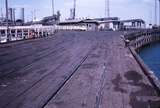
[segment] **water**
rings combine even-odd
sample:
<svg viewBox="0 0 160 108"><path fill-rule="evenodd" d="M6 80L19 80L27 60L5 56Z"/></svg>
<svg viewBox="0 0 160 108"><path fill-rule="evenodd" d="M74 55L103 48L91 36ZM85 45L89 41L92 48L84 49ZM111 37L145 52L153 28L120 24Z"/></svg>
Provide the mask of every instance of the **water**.
<svg viewBox="0 0 160 108"><path fill-rule="evenodd" d="M153 71L154 71L155 75L160 79L160 42L156 42L158 43L154 43L150 45L148 45L141 49L140 50L139 54L141 58L142 58L145 63L146 64L147 64L149 68Z"/></svg>

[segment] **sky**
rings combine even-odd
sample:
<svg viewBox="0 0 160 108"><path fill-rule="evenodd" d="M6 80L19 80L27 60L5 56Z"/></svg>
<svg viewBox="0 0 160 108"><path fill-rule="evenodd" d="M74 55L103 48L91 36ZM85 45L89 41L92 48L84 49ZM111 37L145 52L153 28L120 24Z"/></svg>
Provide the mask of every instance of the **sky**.
<svg viewBox="0 0 160 108"><path fill-rule="evenodd" d="M114 17L118 17L123 20L124 19L129 19L138 18L143 19L148 23L154 23L154 0L110 0L110 16ZM32 15L35 9L36 18L39 19L44 18L42 17L52 15L52 11L51 4L52 4L51 0L8 0L9 2L9 7L12 7L17 9L17 12L19 8L24 7L25 9L25 13L26 21L28 21L32 19ZM95 18L104 17L105 15L105 0L77 0L77 4L76 17L79 18L87 18L85 17L91 18ZM55 11L60 10L61 14L61 19L64 20L70 16L70 8L74 7L73 6L73 0L55 0ZM5 0L0 0L0 8L2 8L3 14L5 11L5 7L4 9L5 3L4 5Z"/></svg>

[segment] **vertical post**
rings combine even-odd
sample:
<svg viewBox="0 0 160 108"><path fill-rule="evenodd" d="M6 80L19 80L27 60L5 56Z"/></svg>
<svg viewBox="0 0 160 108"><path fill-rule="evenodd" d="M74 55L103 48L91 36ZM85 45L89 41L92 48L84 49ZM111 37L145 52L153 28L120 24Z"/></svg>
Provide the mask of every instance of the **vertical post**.
<svg viewBox="0 0 160 108"><path fill-rule="evenodd" d="M8 17L8 0L5 0L5 4L6 12L6 21L7 31L6 36L7 34L7 41L10 41L9 37L8 28L9 30Z"/></svg>
<svg viewBox="0 0 160 108"><path fill-rule="evenodd" d="M42 37L44 37L44 32L42 27L41 31L42 33Z"/></svg>
<svg viewBox="0 0 160 108"><path fill-rule="evenodd" d="M109 0L105 0L105 17L110 17L110 1Z"/></svg>
<svg viewBox="0 0 160 108"><path fill-rule="evenodd" d="M10 28L8 31L12 38L12 30Z"/></svg>
<svg viewBox="0 0 160 108"><path fill-rule="evenodd" d="M52 13L54 16L54 0L52 0Z"/></svg>
<svg viewBox="0 0 160 108"><path fill-rule="evenodd" d="M40 36L40 31L38 27L37 32L38 39Z"/></svg>
<svg viewBox="0 0 160 108"><path fill-rule="evenodd" d="M19 30L15 29L15 35L17 41L18 39L18 31Z"/></svg>
<svg viewBox="0 0 160 108"><path fill-rule="evenodd" d="M160 0L159 1L159 27L160 25Z"/></svg>
<svg viewBox="0 0 160 108"><path fill-rule="evenodd" d="M74 0L74 4L73 13L73 19L75 19L76 15L76 0Z"/></svg>
<svg viewBox="0 0 160 108"><path fill-rule="evenodd" d="M7 35L7 29L5 29L5 38ZM6 39L6 43L8 40L8 36Z"/></svg>
<svg viewBox="0 0 160 108"><path fill-rule="evenodd" d="M3 11L1 7L1 16L3 19Z"/></svg>
<svg viewBox="0 0 160 108"><path fill-rule="evenodd" d="M155 0L155 25L157 25L157 0Z"/></svg>
<svg viewBox="0 0 160 108"><path fill-rule="evenodd" d="M28 35L27 39L31 38L30 37L30 29L28 29Z"/></svg>
<svg viewBox="0 0 160 108"><path fill-rule="evenodd" d="M107 16L110 17L110 4L109 0L107 0Z"/></svg>
<svg viewBox="0 0 160 108"><path fill-rule="evenodd" d="M12 12L13 16L13 22L15 26L15 10L17 9L13 8L13 14Z"/></svg>
<svg viewBox="0 0 160 108"><path fill-rule="evenodd" d="M22 31L22 38L25 39L24 34L24 32L23 27L21 33Z"/></svg>

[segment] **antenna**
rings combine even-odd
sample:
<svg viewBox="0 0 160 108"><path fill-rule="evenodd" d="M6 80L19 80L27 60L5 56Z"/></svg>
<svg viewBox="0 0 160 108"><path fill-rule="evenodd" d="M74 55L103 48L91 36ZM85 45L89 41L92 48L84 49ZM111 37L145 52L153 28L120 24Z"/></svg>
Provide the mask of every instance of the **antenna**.
<svg viewBox="0 0 160 108"><path fill-rule="evenodd" d="M54 0L52 0L52 13L54 16Z"/></svg>

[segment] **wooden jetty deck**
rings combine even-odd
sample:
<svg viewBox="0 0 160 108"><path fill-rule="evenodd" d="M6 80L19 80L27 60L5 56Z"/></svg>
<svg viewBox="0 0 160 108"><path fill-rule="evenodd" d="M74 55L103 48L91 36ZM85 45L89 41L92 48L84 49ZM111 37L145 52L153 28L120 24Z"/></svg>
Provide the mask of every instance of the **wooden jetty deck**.
<svg viewBox="0 0 160 108"><path fill-rule="evenodd" d="M58 32L55 36L38 39L22 41L8 44L0 45L0 108L160 108L160 98L157 94L154 88L151 84L134 58L128 48L125 47L123 40L120 39L121 32L75 32Z"/></svg>

